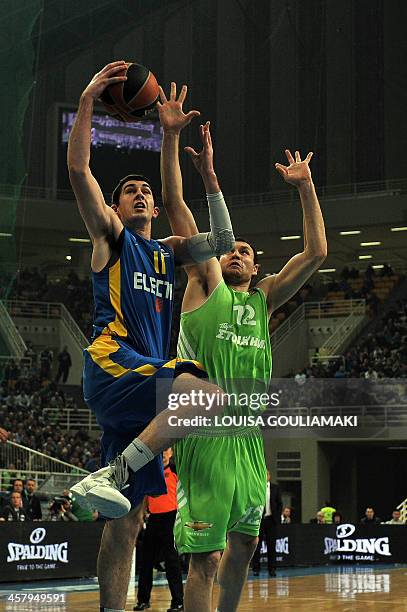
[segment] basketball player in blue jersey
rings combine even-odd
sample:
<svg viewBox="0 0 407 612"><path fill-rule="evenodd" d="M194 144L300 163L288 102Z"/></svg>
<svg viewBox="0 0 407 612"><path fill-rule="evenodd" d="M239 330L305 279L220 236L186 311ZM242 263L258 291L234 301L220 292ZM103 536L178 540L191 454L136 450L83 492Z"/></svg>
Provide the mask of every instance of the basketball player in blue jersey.
<svg viewBox="0 0 407 612"><path fill-rule="evenodd" d="M68 148L68 165L70 178L80 211L92 241L93 249L91 261L95 306L93 343L85 350L84 393L86 402L95 413L102 430L102 460L109 465L75 485L73 489L79 503L88 502L106 516L119 519L105 524L98 561L98 570L102 612L122 612L124 608L135 541L141 522L142 501L145 495L160 495L166 492L161 456L152 458L173 439L163 429L168 422L164 412L158 415L142 436L137 436L152 420L156 411L156 383L161 380L173 382L172 391L180 393L195 388L203 369L199 363L187 360L168 360L173 294L174 266L201 262L232 249L234 239L228 213L214 172L201 173L208 196L212 232L187 238L174 236L158 242L151 239L151 223L158 215L150 182L140 174L129 175L120 181L113 193L111 206L106 205L100 188L90 169L91 122L94 102L109 84L123 81L126 77L116 76L125 62L113 62L97 73L82 94L75 123L70 136ZM177 101L174 83L169 101L163 93L160 116L164 131L163 146L172 146L171 124L173 115L185 126L199 113L193 110L186 114L181 110L187 92L184 86ZM202 380L198 387L212 394L219 392L218 388ZM190 416L202 412L202 407L184 406L183 413Z"/></svg>

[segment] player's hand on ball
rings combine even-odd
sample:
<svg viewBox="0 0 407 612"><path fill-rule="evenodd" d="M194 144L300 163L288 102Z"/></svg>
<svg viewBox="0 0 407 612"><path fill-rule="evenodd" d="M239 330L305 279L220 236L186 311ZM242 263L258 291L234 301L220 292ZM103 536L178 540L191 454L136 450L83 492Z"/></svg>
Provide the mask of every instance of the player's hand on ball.
<svg viewBox="0 0 407 612"><path fill-rule="evenodd" d="M189 154L197 170L202 176L214 174L213 161L213 149L210 131L210 123L208 120L205 125L200 125L200 135L203 146L202 150L198 153L191 147L185 147L185 151Z"/></svg>
<svg viewBox="0 0 407 612"><path fill-rule="evenodd" d="M311 172L309 167L309 163L314 153L310 152L302 162L299 151L295 151L295 160L290 151L286 148L285 152L289 165L287 166L277 163L275 165L276 169L286 182L298 187L302 184L311 182Z"/></svg>
<svg viewBox="0 0 407 612"><path fill-rule="evenodd" d="M183 84L178 100L176 96L176 86L175 81L171 83L170 97L168 100L162 88L159 87L160 98L161 102L157 102L157 106L159 113L160 121L164 131L168 133L171 132L178 133L191 122L194 117L200 115L199 110L192 110L185 114L182 107L187 93L187 86Z"/></svg>
<svg viewBox="0 0 407 612"><path fill-rule="evenodd" d="M111 84L124 81L128 78L124 75L119 76L120 71L124 71L126 67L126 62L123 60L108 63L101 71L94 75L94 76L83 92L81 97L92 97L94 100L99 98L104 90Z"/></svg>

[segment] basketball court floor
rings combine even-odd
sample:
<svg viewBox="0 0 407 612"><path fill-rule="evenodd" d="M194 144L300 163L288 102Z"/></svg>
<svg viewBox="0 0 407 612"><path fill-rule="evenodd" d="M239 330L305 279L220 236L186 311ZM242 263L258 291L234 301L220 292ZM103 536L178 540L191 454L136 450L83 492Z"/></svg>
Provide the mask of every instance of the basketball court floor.
<svg viewBox="0 0 407 612"><path fill-rule="evenodd" d="M276 578L269 578L266 572L255 578L250 577L245 586L239 612L275 611L282 612L316 612L322 611L349 612L370 611L407 612L407 565L376 565L374 566L348 566L301 568L279 570ZM79 580L8 584L0 585L0 612L7 611L19 612L39 610L50 612L99 612L97 579ZM165 612L171 603L165 579L155 579L151 602L150 612ZM130 584L126 611L131 611L136 602L135 583ZM40 603L46 596L52 595L53 602Z"/></svg>

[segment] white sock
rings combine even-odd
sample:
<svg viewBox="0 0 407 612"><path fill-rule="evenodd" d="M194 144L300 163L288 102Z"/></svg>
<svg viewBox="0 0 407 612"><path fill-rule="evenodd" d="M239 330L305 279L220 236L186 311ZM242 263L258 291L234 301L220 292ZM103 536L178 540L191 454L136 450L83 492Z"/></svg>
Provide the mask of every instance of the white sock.
<svg viewBox="0 0 407 612"><path fill-rule="evenodd" d="M134 473L152 460L154 458L154 454L152 452L139 438L135 438L126 449L122 453L126 460L128 465Z"/></svg>

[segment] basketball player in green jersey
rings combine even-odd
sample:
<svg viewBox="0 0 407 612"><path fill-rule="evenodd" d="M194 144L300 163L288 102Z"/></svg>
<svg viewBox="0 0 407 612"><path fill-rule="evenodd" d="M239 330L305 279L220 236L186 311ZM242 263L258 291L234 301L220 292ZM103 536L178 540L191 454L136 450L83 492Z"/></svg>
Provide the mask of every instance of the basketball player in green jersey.
<svg viewBox="0 0 407 612"><path fill-rule="evenodd" d="M183 301L178 349L178 356L201 361L211 379L227 392L261 393L267 391L270 379L272 362L268 328L270 313L289 300L318 268L326 256L327 249L323 219L309 168L311 153L302 161L297 150L295 160L287 149L288 166L276 164L276 168L287 183L297 186L303 210L304 228L304 250L289 260L279 273L264 279L252 286L259 269L256 250L245 240L237 240L234 249L218 260L214 258L205 263L187 267L188 283ZM256 428L230 429L218 432L210 429L192 434L174 446L179 479L178 492L178 513L175 525L175 540L180 553L192 553L185 594L184 609L188 612L210 612L214 577L217 571L220 588L218 612L233 612L237 608L251 558L256 548L260 522L265 501L266 470L262 435ZM178 140L174 134L173 148L167 148L162 159L165 180L163 198L173 231L186 236L199 232L192 217L184 208L181 176L178 159ZM202 150L199 154L191 148L186 149L199 171L211 172L212 146L209 125L201 126ZM235 415L252 413L248 407L231 406L226 411Z"/></svg>

